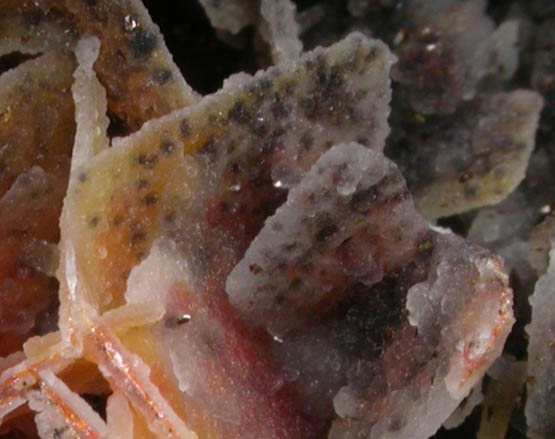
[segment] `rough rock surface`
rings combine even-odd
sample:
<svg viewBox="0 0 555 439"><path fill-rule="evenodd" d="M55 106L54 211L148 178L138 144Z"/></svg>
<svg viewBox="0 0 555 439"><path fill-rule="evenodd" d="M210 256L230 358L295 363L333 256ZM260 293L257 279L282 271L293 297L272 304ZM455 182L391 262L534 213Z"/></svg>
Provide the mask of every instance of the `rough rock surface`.
<svg viewBox="0 0 555 439"><path fill-rule="evenodd" d="M298 58L302 50L302 43L299 38L299 26L296 20L296 5L290 0L262 0L260 8L261 15L266 22L262 24L261 33L271 47L272 57L275 63L278 63L285 60Z"/></svg>
<svg viewBox="0 0 555 439"><path fill-rule="evenodd" d="M59 237L58 222L69 171L69 163L75 129L74 106L70 91L75 64L71 56L60 54L47 54L23 64L3 74L0 79L0 186L0 313L0 355L5 356L21 348L22 343L31 335L52 330L56 322L57 286L52 269L57 266L56 251L49 246L55 246Z"/></svg>
<svg viewBox="0 0 555 439"><path fill-rule="evenodd" d="M253 0L230 0L226 1L216 0L199 0L206 12L213 26L217 28L230 31L232 33L237 33L246 26L254 22L257 16L257 2Z"/></svg>
<svg viewBox="0 0 555 439"><path fill-rule="evenodd" d="M518 29L515 23L507 22L496 29L493 21L485 12L486 2L481 0L462 1L458 0L442 1L410 0L403 10L407 18L398 52L400 62L394 73L394 78L405 86L412 108L423 114L448 114L453 112L460 101L475 97L480 80L493 71L511 77L516 67L517 51L515 47Z"/></svg>
<svg viewBox="0 0 555 439"><path fill-rule="evenodd" d="M422 438L436 430L497 355L512 323L510 312L510 292L498 261L480 249L465 246L459 238L432 231L416 212L397 169L381 155L356 144L337 145L323 155L288 195L288 201L270 218L226 283L233 304L253 304L263 310L241 307L249 322L269 328L273 337L264 336L237 318L222 295L223 279L217 272L209 277L198 269L198 255L184 250L173 241L161 241L132 274L126 299L139 302L148 300L148 277L168 293L160 298L168 309L166 324L161 326L181 389L209 416L216 432L224 427L230 436L312 437L338 414L330 437L355 437L365 430L372 437L394 428L401 438L410 433ZM314 283L330 285L323 298L305 294ZM279 285L296 284L282 293L262 286L268 277ZM273 421L262 428L246 415L252 411ZM400 407L394 414L375 418L386 405ZM417 387L426 378L438 383L432 390ZM277 247L272 245L272 235L288 234ZM409 421L414 416L426 420L419 429ZM402 364L388 372L388 365L395 357ZM293 393L293 408L284 403L284 396ZM302 274L308 263L323 268ZM215 232L208 226L202 233L209 236ZM233 219L239 212L231 210L226 215ZM215 378L220 386L217 391L211 384ZM392 242L405 243L403 247L390 246ZM411 414L408 406L423 411ZM233 407L252 407L247 412ZM450 284L457 295L444 288ZM380 382L367 382L370 375ZM236 287L251 284L250 290ZM308 426L299 419L310 419ZM230 352L240 353L234 360Z"/></svg>
<svg viewBox="0 0 555 439"><path fill-rule="evenodd" d="M67 51L72 49L80 38L93 35L100 39L102 47L95 68L109 98L109 109L116 123L114 127L117 134L127 134L138 129L143 123L195 102L198 97L185 82L166 47L158 28L151 20L146 9L139 0L128 0L84 2L69 0L58 1L48 0L33 1L1 0L0 33L0 55L17 51L25 53L40 53L46 51ZM121 96L133 96L133 99L122 99Z"/></svg>
<svg viewBox="0 0 555 439"><path fill-rule="evenodd" d="M555 419L553 415L555 408L555 354L553 348L555 341L555 318L553 314L553 309L555 305L555 293L554 289L555 281L555 242L552 238L551 243L550 260L548 269L538 280L533 294L530 298L532 309L532 317L531 322L527 329L530 339L528 350L529 355L528 366L528 373L529 377L527 391L526 415L528 423L527 435L531 438L543 439L551 437L555 432Z"/></svg>
<svg viewBox="0 0 555 439"><path fill-rule="evenodd" d="M451 119L432 118L424 124L414 120L415 129L388 148L388 152L400 165L409 182L409 187L415 195L419 208L427 218L434 219L464 212L475 208L498 203L507 197L524 178L527 165L535 143L535 135L543 102L539 94L526 90L517 90L510 93L499 93L485 96L462 106Z"/></svg>
<svg viewBox="0 0 555 439"><path fill-rule="evenodd" d="M226 222L217 225L221 230L209 237L210 242L195 247L195 232L181 245L206 253L198 257L198 270L206 271L202 260L226 257L226 246L234 252L244 251L241 236L254 237L264 219L284 199L287 188L292 186L321 153L340 140L358 140L379 151L388 132L387 123L389 94L387 72L393 60L385 46L355 34L327 50L319 49L294 62L259 73L255 78L237 77L227 82L219 93L207 97L197 105L148 124L133 136L115 141L112 148L96 156L76 173L76 185L70 189L66 202L74 214L72 228L78 250L77 259L87 278L94 279L88 293L98 305L120 304L129 270L145 256L152 242L158 235L159 224L169 230L177 217L185 215L191 227L205 228L204 215L210 215L210 221L218 222L228 209L241 209L241 203L264 193L266 198L250 211L243 211L241 228ZM212 203L206 213L193 206L208 199ZM183 160L183 155L196 152L195 156ZM227 269L222 265L215 271Z"/></svg>

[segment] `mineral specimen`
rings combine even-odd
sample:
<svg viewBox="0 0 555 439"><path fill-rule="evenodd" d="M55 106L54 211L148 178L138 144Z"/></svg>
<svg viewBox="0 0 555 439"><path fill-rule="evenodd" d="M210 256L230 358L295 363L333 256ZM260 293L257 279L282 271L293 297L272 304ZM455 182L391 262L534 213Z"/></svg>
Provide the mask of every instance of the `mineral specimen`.
<svg viewBox="0 0 555 439"><path fill-rule="evenodd" d="M488 372L488 378L491 380L488 385L482 409L480 427L477 433L477 439L501 439L506 437L509 428L511 417L524 382L526 378L526 362L522 361L517 361L509 356L505 355L498 359Z"/></svg>
<svg viewBox="0 0 555 439"><path fill-rule="evenodd" d="M551 242L550 261L546 272L541 276L536 285L534 293L530 299L532 307L532 320L527 329L530 339L528 350L529 355L528 370L529 379L527 388L528 396L526 406L526 415L528 422L528 429L527 433L530 438L549 438L555 433L555 419L553 415L555 408L555 356L553 347L555 342L555 318L552 311L555 304L555 296L554 292L555 286L555 240L552 236Z"/></svg>
<svg viewBox="0 0 555 439"><path fill-rule="evenodd" d="M0 0L0 55L14 51L29 53L66 50L73 47L82 36L96 35L102 44L96 69L109 97L110 116L118 122L118 134L126 134L139 128L144 122L161 116L196 101L197 96L185 82L163 42L163 38L158 29L152 22L145 8L139 0L103 0L91 2L68 0L42 0L36 1Z"/></svg>
<svg viewBox="0 0 555 439"><path fill-rule="evenodd" d="M297 58L302 50L302 44L298 38L299 28L296 19L296 6L291 0L262 0L258 2L250 0L230 0L226 1L216 0L200 0L212 24L216 27L235 34L248 25L255 24L260 35L270 46L273 60L277 62Z"/></svg>
<svg viewBox="0 0 555 439"><path fill-rule="evenodd" d="M211 68L199 90L220 90L203 98L188 86L145 7L137 0L0 0L0 356L0 439L138 438L189 439L275 438L284 439L414 438L543 439L553 436L555 421L552 299L555 187L553 125L553 10L548 1L421 0L204 1L173 6L159 19L185 74ZM219 68L197 48L224 50L236 73L213 84ZM158 15L160 4L148 6Z"/></svg>
<svg viewBox="0 0 555 439"><path fill-rule="evenodd" d="M411 106L417 111L424 114L444 114L452 113L461 100L468 100L475 96L480 80L493 71L510 77L516 68L516 53L517 25L513 22L507 22L496 29L494 23L485 12L486 1L480 0L461 1L457 0L442 1L410 0L404 9L405 19L405 26L402 30L402 41L399 47L399 66L394 72L394 78L405 86Z"/></svg>
<svg viewBox="0 0 555 439"><path fill-rule="evenodd" d="M56 326L57 285L52 276L57 263L55 246L59 238L58 221L69 173L69 164L75 129L73 100L70 91L75 63L69 55L50 53L29 61L1 75L0 108L1 120L0 141L0 355L4 356L21 349L22 343L31 335L50 331Z"/></svg>
<svg viewBox="0 0 555 439"><path fill-rule="evenodd" d="M539 94L526 90L517 90L512 92L487 95L461 106L452 119L433 118L425 125L415 121L416 128L398 143L391 146L388 152L398 161L418 202L419 209L430 219L462 213L475 208L498 203L506 198L524 178L526 167L534 146L534 138L543 101Z"/></svg>
<svg viewBox="0 0 555 439"><path fill-rule="evenodd" d="M227 30L233 33L237 33L246 26L254 22L258 14L256 2L252 0L231 0L227 1L215 0L199 0L205 9L210 20L214 27Z"/></svg>

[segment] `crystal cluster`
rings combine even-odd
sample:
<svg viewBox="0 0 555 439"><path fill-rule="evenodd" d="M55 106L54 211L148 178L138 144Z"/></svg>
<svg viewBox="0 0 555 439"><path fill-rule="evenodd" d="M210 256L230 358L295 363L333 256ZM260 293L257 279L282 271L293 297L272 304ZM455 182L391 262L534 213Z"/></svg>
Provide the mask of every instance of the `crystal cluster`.
<svg viewBox="0 0 555 439"><path fill-rule="evenodd" d="M190 57L186 43L171 55L159 30L140 0L0 0L0 438L320 439L551 438L555 432L555 322L552 311L555 294L555 187L553 7L549 1L422 0L242 1L200 0L193 5L168 5L162 21L186 7L186 13L164 28L168 39L189 37L196 21L205 23L206 52L216 47L251 59L246 73L240 62L214 93L203 96L186 83L188 72L214 67Z"/></svg>

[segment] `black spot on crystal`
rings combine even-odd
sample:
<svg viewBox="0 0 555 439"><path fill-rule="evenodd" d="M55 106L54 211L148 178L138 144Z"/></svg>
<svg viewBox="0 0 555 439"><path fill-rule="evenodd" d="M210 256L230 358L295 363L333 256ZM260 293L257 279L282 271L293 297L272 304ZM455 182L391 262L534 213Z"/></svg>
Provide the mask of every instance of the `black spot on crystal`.
<svg viewBox="0 0 555 439"><path fill-rule="evenodd" d="M309 133L308 132L304 133L300 140L301 148L302 146L303 150L308 151L310 150L313 144L314 140L313 136Z"/></svg>
<svg viewBox="0 0 555 439"><path fill-rule="evenodd" d="M172 77L172 72L168 70L162 69L155 69L152 73L151 77L154 82L160 85L163 85L167 83Z"/></svg>
<svg viewBox="0 0 555 439"><path fill-rule="evenodd" d="M316 237L317 242L323 242L328 238L335 234L338 230L337 226L333 224L329 224L324 227L317 232Z"/></svg>
<svg viewBox="0 0 555 439"><path fill-rule="evenodd" d="M187 137L191 134L191 130L189 122L186 118L184 118L181 123L181 128L180 126L182 136L185 137Z"/></svg>
<svg viewBox="0 0 555 439"><path fill-rule="evenodd" d="M158 42L156 35L152 32L148 31L138 28L134 33L132 41L132 45L133 53L136 59L141 60L148 58L157 46Z"/></svg>
<svg viewBox="0 0 555 439"><path fill-rule="evenodd" d="M249 123L252 119L252 115L247 108L244 102L238 100L229 111L228 115L229 119L236 122L241 124L245 124Z"/></svg>
<svg viewBox="0 0 555 439"><path fill-rule="evenodd" d="M137 182L137 187L139 190L148 188L150 185L149 181L146 179L139 179Z"/></svg>
<svg viewBox="0 0 555 439"><path fill-rule="evenodd" d="M166 155L171 155L175 150L175 146L171 141L167 140L161 143L160 148L161 152Z"/></svg>
<svg viewBox="0 0 555 439"><path fill-rule="evenodd" d="M138 164L146 168L151 169L155 167L157 163L159 157L155 154L140 154L137 158L137 160Z"/></svg>
<svg viewBox="0 0 555 439"><path fill-rule="evenodd" d="M130 242L131 246L135 246L145 241L146 237L146 233L145 232L141 230L137 230L131 235Z"/></svg>
<svg viewBox="0 0 555 439"><path fill-rule="evenodd" d="M263 270L259 265L255 264L251 264L249 267L250 272L255 275L257 275L263 272Z"/></svg>
<svg viewBox="0 0 555 439"><path fill-rule="evenodd" d="M273 116L277 119L282 119L288 115L289 111L282 100L278 97L276 97L271 105L270 109Z"/></svg>
<svg viewBox="0 0 555 439"><path fill-rule="evenodd" d="M250 125L249 126L250 129L253 134L258 137L263 137L267 134L268 130L268 124L262 119L254 119Z"/></svg>
<svg viewBox="0 0 555 439"><path fill-rule="evenodd" d="M143 200L146 205L148 206L156 204L158 200L158 198L155 193L150 193L146 195Z"/></svg>

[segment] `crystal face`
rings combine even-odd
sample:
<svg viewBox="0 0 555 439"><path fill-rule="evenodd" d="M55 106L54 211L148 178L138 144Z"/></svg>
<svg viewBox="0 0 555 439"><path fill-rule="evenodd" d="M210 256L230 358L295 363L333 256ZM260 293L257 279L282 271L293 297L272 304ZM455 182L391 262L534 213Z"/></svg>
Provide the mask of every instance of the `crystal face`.
<svg viewBox="0 0 555 439"><path fill-rule="evenodd" d="M549 438L555 431L553 284L555 252L553 98L553 9L548 1L485 2L481 0L231 1L203 0L166 6L132 0L40 1L0 0L0 438L324 439L377 438Z"/></svg>

